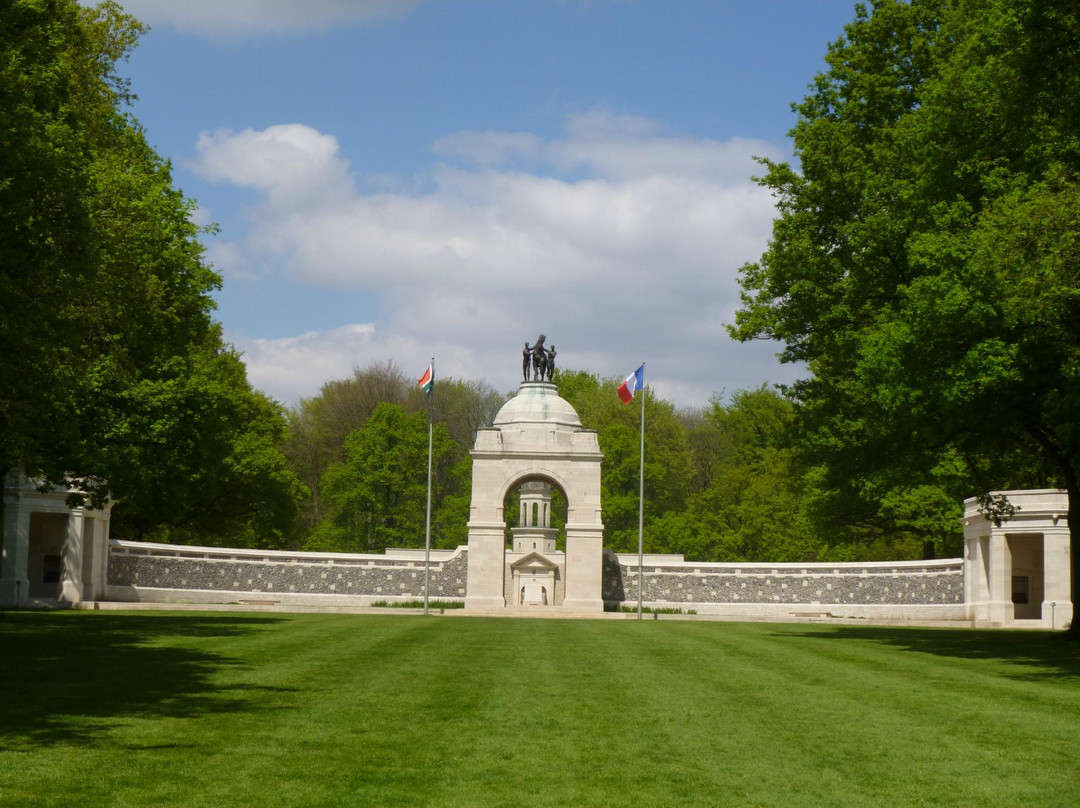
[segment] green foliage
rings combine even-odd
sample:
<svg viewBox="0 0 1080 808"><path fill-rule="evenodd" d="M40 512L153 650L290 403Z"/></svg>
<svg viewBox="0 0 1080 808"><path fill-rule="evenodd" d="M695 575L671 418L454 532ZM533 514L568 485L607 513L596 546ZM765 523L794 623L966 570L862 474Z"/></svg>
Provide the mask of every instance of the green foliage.
<svg viewBox="0 0 1080 808"><path fill-rule="evenodd" d="M783 341L785 359L805 362L813 376L795 386L803 445L822 465L823 503L848 524L931 536L941 546L956 545L945 533L960 496L1019 484L1064 485L1072 497L1079 495L1080 441L1075 415L1080 409L1080 297L1077 266L1080 226L1080 114L1072 100L1080 86L1080 8L1074 3L1034 0L970 0L966 2L877 0L851 23L827 55L828 70L816 79L792 133L800 166L767 162L763 183L776 193L780 212L768 250L758 263L743 268L744 304L732 333L742 339L769 337Z"/></svg>
<svg viewBox="0 0 1080 808"><path fill-rule="evenodd" d="M341 546L344 540L326 520L328 514L337 519L340 515L326 500L324 476L333 464L346 461L346 437L364 426L381 403L395 404L412 413L423 411L425 422L425 464L426 460L426 424L428 401L413 379L407 377L393 361L355 370L351 378L326 382L316 397L304 400L289 413L289 429L285 444L289 465L307 486L310 496L302 510L302 532L312 533L304 541L305 547L330 549ZM469 455L477 429L490 424L506 398L485 383L439 378L434 387L434 419L453 442L448 459L433 469L439 500L433 514L432 534L445 547L467 542L466 524L470 505L471 461Z"/></svg>
<svg viewBox="0 0 1080 808"><path fill-rule="evenodd" d="M92 153L86 128L77 116L79 76L72 55L88 47L76 4L25 0L0 5L0 157L0 221L4 222L0 245L0 471L15 465L61 478L68 457L78 453L80 435L73 422L81 404L75 391L86 363L79 349L84 329L79 317L94 279L97 246L91 226Z"/></svg>
<svg viewBox="0 0 1080 808"><path fill-rule="evenodd" d="M79 485L96 502L116 498L115 535L280 546L294 524L297 499L305 493L279 450L285 419L277 406L249 388L239 357L224 343L211 315L220 279L205 262L197 226L190 221L195 205L173 187L169 165L149 147L140 124L123 108L131 99L127 83L116 71L146 29L113 2L87 9L70 0L8 0L0 10L0 218L4 223L0 258L0 472L16 466L40 481Z"/></svg>
<svg viewBox="0 0 1080 808"><path fill-rule="evenodd" d="M644 470L645 505L644 517L646 546L653 550L654 527L662 516L685 508L693 470L686 434L671 404L654 396L649 388L639 393L629 405L623 405L616 393L620 380L600 378L586 372L556 370L555 380L561 396L577 410L584 428L597 430L600 447L604 454L602 477L602 499L606 546L621 552L637 550L641 453L641 395L645 396L645 436L646 446Z"/></svg>
<svg viewBox="0 0 1080 808"><path fill-rule="evenodd" d="M683 614L694 615L698 614L696 609L689 609L685 611L679 607L656 607L642 606L641 613L646 614L674 614L681 615ZM620 604L617 609L613 605L610 609L605 602L605 611L617 611L621 613L638 613L638 606L627 604Z"/></svg>
<svg viewBox="0 0 1080 808"><path fill-rule="evenodd" d="M357 369L350 379L326 381L316 398L302 400L289 414L289 428L284 448L290 466L310 490L310 498L303 508L303 522L310 528L321 522L325 514L322 499L322 477L330 463L344 461L344 446L346 437L365 423L380 402L403 404L408 398L409 381L394 363L373 365L365 370Z"/></svg>
<svg viewBox="0 0 1080 808"><path fill-rule="evenodd" d="M423 608L424 604L423 600L393 601L379 600L371 602L370 606L380 608L406 608L410 609ZM429 609L463 609L465 605L463 601L429 600L428 605Z"/></svg>
<svg viewBox="0 0 1080 808"><path fill-rule="evenodd" d="M408 412L401 405L381 403L362 427L350 433L345 442L345 461L329 465L322 478L323 499L328 512L306 545L307 549L360 552L381 552L390 547L424 547L427 505L428 417L423 411ZM437 424L432 431L432 542L433 546L456 546L461 536L452 531L447 535L437 529L444 505L445 481L460 481L463 473L451 468L456 447L444 426ZM449 504L453 511L456 500Z"/></svg>
<svg viewBox="0 0 1080 808"><path fill-rule="evenodd" d="M698 462L700 487L692 496L686 513L670 520L663 531L671 544L669 551L685 553L689 558L718 561L787 561L810 560L818 557L821 543L806 520L804 470L799 466L790 443L793 405L776 391L763 387L757 390L737 392L726 405L716 398L695 429L697 446L714 448L713 453L702 452Z"/></svg>

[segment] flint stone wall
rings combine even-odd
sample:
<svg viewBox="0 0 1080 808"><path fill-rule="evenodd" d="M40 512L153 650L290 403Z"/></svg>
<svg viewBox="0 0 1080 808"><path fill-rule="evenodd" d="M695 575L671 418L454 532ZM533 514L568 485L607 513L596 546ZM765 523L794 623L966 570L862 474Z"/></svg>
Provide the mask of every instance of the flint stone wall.
<svg viewBox="0 0 1080 808"><path fill-rule="evenodd" d="M108 590L110 600L162 601L183 599L210 602L256 596L266 599L296 601L311 599L324 603L327 597L364 605L372 601L414 600L424 597L424 550L388 550L386 554L338 554L229 549L115 541L109 543ZM466 595L467 547L452 550L432 550L429 577L429 597L458 601Z"/></svg>
<svg viewBox="0 0 1080 808"><path fill-rule="evenodd" d="M748 613L813 611L856 616L868 616L888 614L962 619L964 610L964 576L962 559L909 562L763 564L759 563L697 563L684 561L681 556L648 555L643 562L642 602L655 606L676 606L708 612L736 611ZM636 604L638 596L638 556L605 551L603 593L605 602Z"/></svg>
<svg viewBox="0 0 1080 808"><path fill-rule="evenodd" d="M686 562L680 555L646 555L644 559L643 602L653 608L676 607L705 614L781 618L808 613L838 616L965 620L963 560L957 559L912 562L760 564ZM296 603L366 605L374 601L416 600L423 597L424 550L388 550L386 554L331 554L213 548L112 541L109 550L107 600L125 601L214 603L254 599ZM467 596L467 547L431 551L429 597L460 601ZM637 605L637 554L616 554L606 549L603 561L602 591L605 603Z"/></svg>

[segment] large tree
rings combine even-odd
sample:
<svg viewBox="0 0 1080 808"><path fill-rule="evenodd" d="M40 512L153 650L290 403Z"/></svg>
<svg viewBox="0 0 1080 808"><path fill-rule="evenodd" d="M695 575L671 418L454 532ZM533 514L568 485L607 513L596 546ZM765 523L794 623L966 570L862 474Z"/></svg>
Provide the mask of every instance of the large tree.
<svg viewBox="0 0 1080 808"><path fill-rule="evenodd" d="M79 436L74 424L79 405L75 391L85 364L80 348L83 329L79 315L95 275L97 251L91 222L92 150L79 111L81 94L86 94L86 82L75 54L88 53L90 46L74 3L17 2L0 2L0 156L0 475L12 466L62 475L65 458L78 449ZM103 75L89 92L98 96L112 92Z"/></svg>
<svg viewBox="0 0 1080 808"><path fill-rule="evenodd" d="M151 149L141 126L128 110L128 83L116 72L146 29L111 1L89 9L72 0L0 0L0 429L0 473L16 466L41 483L75 484L98 503L111 496L122 503L115 513L118 534L142 538L163 527L180 527L187 538L221 537L281 545L303 490L278 450L285 422L280 408L250 387L237 354L222 341L211 295L221 281L204 259L199 228L191 221L195 204L174 187L169 164Z"/></svg>
<svg viewBox="0 0 1080 808"><path fill-rule="evenodd" d="M420 410L409 412L400 405L381 402L367 421L345 439L345 460L328 465L322 480L325 516L309 537L305 549L317 550L365 552L383 552L389 547L424 547L426 514L429 425L427 413ZM444 510L455 510L454 487L462 483L462 475L454 473L455 444L441 423L432 430L432 466L433 546L454 547L464 539L468 508L457 508L453 519L446 520Z"/></svg>
<svg viewBox="0 0 1080 808"><path fill-rule="evenodd" d="M901 486L913 490L944 463L959 467L982 490L1028 483L1035 474L1066 489L1074 507L1080 500L1080 104L1080 6L1072 0L875 0L870 9L858 6L856 18L827 52L827 70L815 79L792 132L798 165L767 162L763 183L776 194L779 214L768 249L759 262L743 268L744 304L732 332L741 339L767 337L783 341L783 359L807 363L810 375L793 389L809 446L828 461L835 487L851 480L877 493ZM1080 514L1070 508L1074 592L1080 560Z"/></svg>

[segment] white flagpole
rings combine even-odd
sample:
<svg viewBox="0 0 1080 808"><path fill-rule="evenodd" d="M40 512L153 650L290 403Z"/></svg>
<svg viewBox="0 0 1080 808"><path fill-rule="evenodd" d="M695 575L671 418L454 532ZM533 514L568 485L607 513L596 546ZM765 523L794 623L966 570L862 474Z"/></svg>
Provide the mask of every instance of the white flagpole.
<svg viewBox="0 0 1080 808"><path fill-rule="evenodd" d="M427 496L425 538L425 564L424 587L424 605L423 612L427 616L429 612L430 549L431 517L432 464L433 426L433 409L435 376L434 371L434 357L432 357L431 364L432 375L431 382L432 386L429 395L429 432L427 478Z"/></svg>
<svg viewBox="0 0 1080 808"><path fill-rule="evenodd" d="M643 586L643 515L644 493L644 460L645 446L644 437L645 415L645 399L646 393L644 379L644 361L641 366L642 370L641 413L640 456L639 479L639 521L638 544L638 606L637 615L638 621L642 620Z"/></svg>

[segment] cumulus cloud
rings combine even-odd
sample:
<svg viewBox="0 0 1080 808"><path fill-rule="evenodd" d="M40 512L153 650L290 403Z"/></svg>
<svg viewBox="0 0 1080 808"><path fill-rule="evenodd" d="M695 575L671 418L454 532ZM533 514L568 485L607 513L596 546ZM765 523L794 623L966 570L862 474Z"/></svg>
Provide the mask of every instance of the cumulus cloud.
<svg viewBox="0 0 1080 808"><path fill-rule="evenodd" d="M303 124L274 125L260 132L249 129L238 132L226 129L201 133L196 146L196 167L205 179L256 189L267 194L271 205L288 205L296 209L309 209L313 206L341 203L353 192L349 163L338 156L339 147L335 136L321 134Z"/></svg>
<svg viewBox="0 0 1080 808"><path fill-rule="evenodd" d="M302 3L295 0L123 0L124 9L149 25L168 25L187 32L213 37L295 33L314 30L325 30L338 25L368 23L406 15L421 4L422 0L306 0ZM93 5L96 0L81 0L87 5Z"/></svg>
<svg viewBox="0 0 1080 808"><path fill-rule="evenodd" d="M771 347L733 344L723 331L738 303L737 268L764 249L774 213L771 196L752 182L753 155L778 156L772 144L745 140L717 141L666 135L654 121L596 112L569 119L561 137L546 141L527 133L459 133L442 139L432 147L444 162L433 166L420 191L378 190L357 175L332 136L299 124L236 132L221 130L200 137L191 167L207 179L243 186L260 193L245 246L262 265L279 267L299 282L378 295L385 317L376 324L276 341L244 343L254 382L283 397L290 367L308 377L329 372L335 355L338 376L346 375L358 357L420 362L434 350L451 358L449 371L509 389L515 382L513 353L543 330L558 347L563 365L622 375L650 357L650 385L686 404L703 404L712 393L780 379ZM328 376L306 382L311 395Z"/></svg>

